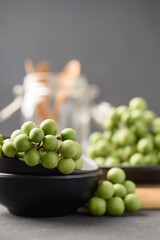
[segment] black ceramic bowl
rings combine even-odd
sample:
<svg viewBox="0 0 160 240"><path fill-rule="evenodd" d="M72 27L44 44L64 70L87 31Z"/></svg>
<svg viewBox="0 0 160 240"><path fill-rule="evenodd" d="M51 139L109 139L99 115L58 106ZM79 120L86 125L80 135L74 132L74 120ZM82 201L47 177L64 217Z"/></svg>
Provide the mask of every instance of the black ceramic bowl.
<svg viewBox="0 0 160 240"><path fill-rule="evenodd" d="M3 155L1 159L0 157L0 173L19 174L28 175L64 175L60 173L57 168L53 169L48 169L39 164L33 167L28 166L24 161L23 159L20 159L16 157L7 157ZM77 170L72 173L72 175L75 174L83 174L89 173L92 171L98 170L97 169L98 167L96 163L95 162L84 155L82 156L83 164L83 169L80 171Z"/></svg>
<svg viewBox="0 0 160 240"><path fill-rule="evenodd" d="M91 160L84 157L84 169L81 171L75 171L70 175L61 175L58 171L52 172L52 175L49 174L45 175L41 171L39 175L31 174L20 174L20 171L18 174L8 173L0 173L0 203L8 208L9 212L16 215L32 217L49 217L66 215L71 214L76 211L78 207L84 205L94 193L98 182L102 174L102 172L95 163ZM24 162L22 163L26 166ZM13 161L16 159L12 159Z"/></svg>
<svg viewBox="0 0 160 240"><path fill-rule="evenodd" d="M111 166L107 167L103 165L101 166L100 166L103 171L103 179L105 178L106 174L111 167L118 167L122 168L125 172L126 174L126 178L133 181L137 184L159 184L160 182L160 165L156 166L138 166L132 167L120 165L115 166Z"/></svg>

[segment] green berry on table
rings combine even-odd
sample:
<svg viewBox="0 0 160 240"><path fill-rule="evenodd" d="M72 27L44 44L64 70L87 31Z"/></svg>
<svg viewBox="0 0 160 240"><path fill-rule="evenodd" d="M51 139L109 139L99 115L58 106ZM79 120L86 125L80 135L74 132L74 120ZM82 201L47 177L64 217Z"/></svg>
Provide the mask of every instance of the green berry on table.
<svg viewBox="0 0 160 240"><path fill-rule="evenodd" d="M37 150L33 148L34 149L31 149L26 152L25 153L23 158L25 162L28 166L35 166L39 164L40 162L40 154Z"/></svg>
<svg viewBox="0 0 160 240"><path fill-rule="evenodd" d="M122 169L117 167L112 167L114 168L109 169L107 173L107 175L106 175L108 180L115 184L116 183L122 183L124 182L126 178L126 174L125 173Z"/></svg>
<svg viewBox="0 0 160 240"><path fill-rule="evenodd" d="M63 157L71 158L74 157L77 153L77 147L75 142L71 140L65 140L65 141L61 143L60 148L60 152Z"/></svg>
<svg viewBox="0 0 160 240"><path fill-rule="evenodd" d="M106 180L102 181L101 183L99 183L96 191L99 197L100 197L106 200L110 199L113 195L114 193L114 188L112 183Z"/></svg>
<svg viewBox="0 0 160 240"><path fill-rule="evenodd" d="M99 197L94 197L90 198L90 199L88 203L88 210L91 215L100 216L104 215L106 212L107 204L105 200Z"/></svg>
<svg viewBox="0 0 160 240"><path fill-rule="evenodd" d="M73 172L75 168L75 161L73 159L69 158L64 158L60 160L58 164L58 169L61 173L65 174L69 174Z"/></svg>
<svg viewBox="0 0 160 240"><path fill-rule="evenodd" d="M26 122L21 126L21 129L23 132L24 133L28 135L29 135L29 134L32 129L37 127L37 126L34 122L30 121Z"/></svg>
<svg viewBox="0 0 160 240"><path fill-rule="evenodd" d="M75 163L75 170L81 170L83 166L83 160L80 158L74 161Z"/></svg>
<svg viewBox="0 0 160 240"><path fill-rule="evenodd" d="M43 140L43 142L42 146L44 150L49 151L57 151L58 147L58 142L56 137L52 135L46 135Z"/></svg>
<svg viewBox="0 0 160 240"><path fill-rule="evenodd" d="M42 130L39 128L34 128L30 131L29 136L29 137L32 142L39 143L44 139L44 134L43 130Z"/></svg>
<svg viewBox="0 0 160 240"><path fill-rule="evenodd" d="M58 126L56 122L52 119L47 119L43 121L40 125L40 129L42 129L44 131L45 135L56 135L58 131Z"/></svg>
<svg viewBox="0 0 160 240"><path fill-rule="evenodd" d="M114 196L116 197L120 197L121 198L125 197L125 196L127 193L126 187L124 185L120 184L116 183L118 184L114 184L113 186L114 188Z"/></svg>
<svg viewBox="0 0 160 240"><path fill-rule="evenodd" d="M107 203L107 213L113 216L119 216L123 214L125 210L124 200L123 202L122 198L118 197L112 197Z"/></svg>
<svg viewBox="0 0 160 240"><path fill-rule="evenodd" d="M5 142L2 147L2 150L4 154L8 157L15 157L15 156L17 152L16 148L14 146L13 142L9 141L7 142Z"/></svg>
<svg viewBox="0 0 160 240"><path fill-rule="evenodd" d="M71 128L65 128L61 133L61 135L62 141L69 140L75 141L77 137L77 134L75 130Z"/></svg>
<svg viewBox="0 0 160 240"><path fill-rule="evenodd" d="M134 193L131 193L127 195L126 196L124 199L125 207L127 211L134 212L139 210L141 206L141 201L139 197L139 196Z"/></svg>
<svg viewBox="0 0 160 240"><path fill-rule="evenodd" d="M29 135L23 134L18 134L20 135L16 136L13 142L14 144L14 146L18 152L25 152L29 150L32 146L32 144L28 136Z"/></svg>
<svg viewBox="0 0 160 240"><path fill-rule="evenodd" d="M56 152L52 151L44 151L41 155L41 162L42 166L49 169L53 169L53 168L57 167L59 160L58 154Z"/></svg>
<svg viewBox="0 0 160 240"><path fill-rule="evenodd" d="M136 189L136 186L134 182L130 180L126 180L123 184L125 187L127 191L127 194L131 193L135 193Z"/></svg>

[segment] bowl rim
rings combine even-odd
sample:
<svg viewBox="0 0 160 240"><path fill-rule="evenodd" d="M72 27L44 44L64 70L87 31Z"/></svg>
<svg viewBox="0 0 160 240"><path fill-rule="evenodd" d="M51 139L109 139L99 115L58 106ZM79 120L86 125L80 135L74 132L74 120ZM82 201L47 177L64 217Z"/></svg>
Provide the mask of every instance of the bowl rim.
<svg viewBox="0 0 160 240"><path fill-rule="evenodd" d="M126 166L122 165L118 164L120 165L113 165L109 166L103 165L98 166L102 169L107 169L107 170L114 167L118 167L123 169L126 170L136 171L134 170L139 171L160 171L160 165L152 166Z"/></svg>
<svg viewBox="0 0 160 240"><path fill-rule="evenodd" d="M39 180L50 179L71 179L86 178L96 176L100 176L102 175L102 171L99 167L98 169L94 171L89 171L91 172L87 171L84 175L84 173L63 175L38 175L24 174L20 174L4 173L0 172L0 178L5 178L22 179L32 179L36 180L35 179Z"/></svg>

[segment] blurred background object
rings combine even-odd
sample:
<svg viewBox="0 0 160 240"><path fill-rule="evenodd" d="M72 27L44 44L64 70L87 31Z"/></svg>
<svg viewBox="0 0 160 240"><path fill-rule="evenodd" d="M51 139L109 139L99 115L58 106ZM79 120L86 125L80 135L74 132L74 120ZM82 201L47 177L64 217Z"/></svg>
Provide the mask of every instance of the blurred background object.
<svg viewBox="0 0 160 240"><path fill-rule="evenodd" d="M56 72L60 72L64 65L71 59L79 59L82 66L82 73L86 76L90 83L96 83L101 89L101 93L97 99L97 103L104 101L110 102L115 106L126 104L132 97L139 96L144 97L149 104L149 108L153 110L159 115L160 109L159 93L160 85L160 70L159 66L160 58L160 2L156 0L129 1L125 0L114 1L110 0L85 0L80 1L76 0L48 0L44 1L40 0L29 0L26 2L18 0L7 1L1 0L0 9L0 110L7 105L13 100L12 88L17 84L21 84L25 74L23 63L26 58L31 58L34 62L38 62L42 59L46 59L50 62L51 68ZM20 111L5 122L0 124L2 134L8 134L14 129L18 128L20 123ZM32 64L30 63L30 71L32 71Z"/></svg>

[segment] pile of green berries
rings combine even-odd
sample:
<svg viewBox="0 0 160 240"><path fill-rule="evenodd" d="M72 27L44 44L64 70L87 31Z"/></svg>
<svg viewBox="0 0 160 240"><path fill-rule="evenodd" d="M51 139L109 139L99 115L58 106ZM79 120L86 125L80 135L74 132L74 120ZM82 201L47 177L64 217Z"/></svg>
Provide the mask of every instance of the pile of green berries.
<svg viewBox="0 0 160 240"><path fill-rule="evenodd" d="M125 211L134 212L139 210L141 206L141 201L138 195L135 194L136 188L136 187L135 183L129 180L126 180L126 176L124 171L121 168L115 167L113 168L112 168L108 171L106 176L107 180L104 180L99 183L95 194L89 201L88 204L88 210L91 215L101 216L102 215L106 214L106 213L113 216L118 216L122 215Z"/></svg>
<svg viewBox="0 0 160 240"><path fill-rule="evenodd" d="M157 166L160 162L160 118L157 118L154 112L147 109L147 105L146 101L142 98L137 97L130 100L129 105L127 106L120 106L116 108L111 108L107 114L103 123L104 132L95 132L90 135L89 141L90 143L87 149L87 155L93 159L100 165L104 165L109 166L122 164L128 166L146 165L150 165Z"/></svg>
<svg viewBox="0 0 160 240"><path fill-rule="evenodd" d="M58 129L58 125L54 120L50 119L46 119L38 126L33 122L29 121L24 123L21 128L14 131L11 135L9 139L3 140L2 134L0 137L0 158L3 154L8 157L16 157L23 158L25 162L28 166L35 166L39 164L49 169L53 169L57 167L60 172L64 174L69 174L76 170L82 170L83 162L81 158L83 151L81 145L77 142L75 142L77 135L76 131L70 128L67 128L62 131L60 135L56 136Z"/></svg>

